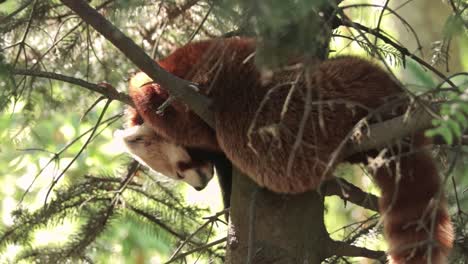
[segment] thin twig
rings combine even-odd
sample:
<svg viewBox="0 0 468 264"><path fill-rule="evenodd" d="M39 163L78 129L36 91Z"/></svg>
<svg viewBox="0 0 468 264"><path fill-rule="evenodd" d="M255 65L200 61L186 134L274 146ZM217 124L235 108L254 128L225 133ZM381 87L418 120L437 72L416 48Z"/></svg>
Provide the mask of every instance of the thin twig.
<svg viewBox="0 0 468 264"><path fill-rule="evenodd" d="M219 220L219 216L225 214L225 210L221 211L223 212L219 212L214 215L215 216L208 217L206 222L202 225L200 226L185 239L178 247L174 252L166 263L170 263L174 261L174 259L178 258L179 253L182 249L196 234L200 232L207 226Z"/></svg>
<svg viewBox="0 0 468 264"><path fill-rule="evenodd" d="M134 105L131 99L127 94L119 92L111 86L107 86L102 83L99 85L85 81L84 80L52 72L48 72L36 70L22 69L11 69L11 72L16 75L20 75L40 77L45 78L57 80L80 86L89 90L100 94L104 96L109 99L119 101L127 105L134 106Z"/></svg>
<svg viewBox="0 0 468 264"><path fill-rule="evenodd" d="M61 154L71 147L76 143L83 137L94 130L94 127L92 127L75 138L58 151L57 152L53 152L45 150L41 150L49 153L54 156L53 157L49 159L49 160L40 170L34 177L33 179L24 192L19 200L18 205L20 205L23 201L25 197L29 192L32 187L38 178L47 168L52 162L59 159ZM123 114L119 114L111 117L101 122L101 125L107 124L111 124L112 123L119 119L122 115ZM24 149L24 151L38 150L33 148L34 149ZM22 149L18 149L19 151L23 151Z"/></svg>
<svg viewBox="0 0 468 264"><path fill-rule="evenodd" d="M341 20L342 25L355 28L378 37L386 43L392 46L396 49L402 54L411 58L426 68L431 71L447 83L453 88L457 91L457 86L441 72L421 58L417 56L412 53L406 48L398 44L386 36L380 33L361 24L345 19L343 20Z"/></svg>
<svg viewBox="0 0 468 264"><path fill-rule="evenodd" d="M86 141L75 156L72 159L62 171L52 182L48 190L44 200L44 206L46 206L48 198L51 192L55 186L60 180L66 172L86 148L91 141L101 122L104 116L107 111L108 107L112 101L112 100L109 99L106 103L96 123L96 124L91 132L90 136L88 137Z"/></svg>
<svg viewBox="0 0 468 264"><path fill-rule="evenodd" d="M206 244L193 249L178 255L178 256L170 261L166 262L165 264L173 263L174 262L185 257L194 253L209 249L211 247L220 244L224 243L227 241L227 237L223 237L225 238L222 238Z"/></svg>

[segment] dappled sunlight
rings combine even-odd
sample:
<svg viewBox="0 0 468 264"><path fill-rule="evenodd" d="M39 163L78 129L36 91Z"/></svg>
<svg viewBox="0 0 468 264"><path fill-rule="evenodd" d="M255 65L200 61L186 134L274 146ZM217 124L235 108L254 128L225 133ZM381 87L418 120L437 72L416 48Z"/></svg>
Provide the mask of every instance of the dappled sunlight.
<svg viewBox="0 0 468 264"><path fill-rule="evenodd" d="M2 222L7 226L9 226L13 225L14 221L12 214L12 212L16 209L17 203L17 201L13 198L11 196L7 196L3 198L2 203Z"/></svg>
<svg viewBox="0 0 468 264"><path fill-rule="evenodd" d="M39 246L49 246L47 245L57 246L65 243L70 240L70 236L76 232L78 228L78 224L74 221L66 220L61 220L58 225L54 226L50 226L45 229L41 229L35 232L33 236L33 243Z"/></svg>
<svg viewBox="0 0 468 264"><path fill-rule="evenodd" d="M3 254L0 254L0 262L3 263L12 263L17 255L21 252L22 247L20 245L12 244L8 244L5 248Z"/></svg>

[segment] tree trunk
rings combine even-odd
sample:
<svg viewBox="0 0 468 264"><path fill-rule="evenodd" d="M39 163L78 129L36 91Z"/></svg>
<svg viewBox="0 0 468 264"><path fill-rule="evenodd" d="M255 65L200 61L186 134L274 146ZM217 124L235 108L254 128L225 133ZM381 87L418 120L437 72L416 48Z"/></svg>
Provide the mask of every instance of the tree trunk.
<svg viewBox="0 0 468 264"><path fill-rule="evenodd" d="M227 246L226 263L232 264L243 263L259 264L264 263L301 263L319 264L326 256L328 251L326 247L329 243L330 239L324 225L323 212L324 212L323 199L317 192L309 192L298 195L284 195L276 194L260 188L246 176L241 174L238 170L234 170L233 181L233 190L231 198L231 214Z"/></svg>

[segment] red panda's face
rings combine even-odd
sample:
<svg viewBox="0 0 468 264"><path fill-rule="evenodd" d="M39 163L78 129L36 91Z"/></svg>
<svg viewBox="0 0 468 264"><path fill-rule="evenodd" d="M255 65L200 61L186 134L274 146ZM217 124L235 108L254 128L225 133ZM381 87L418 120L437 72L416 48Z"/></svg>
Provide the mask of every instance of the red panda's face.
<svg viewBox="0 0 468 264"><path fill-rule="evenodd" d="M176 180L183 180L198 190L203 189L211 179L214 173L212 164L208 162L199 162L192 159L187 149L165 140L158 135L150 128L143 124L135 126L122 130L116 130L114 136L123 142L128 152L137 160L142 164L145 165L153 170Z"/></svg>

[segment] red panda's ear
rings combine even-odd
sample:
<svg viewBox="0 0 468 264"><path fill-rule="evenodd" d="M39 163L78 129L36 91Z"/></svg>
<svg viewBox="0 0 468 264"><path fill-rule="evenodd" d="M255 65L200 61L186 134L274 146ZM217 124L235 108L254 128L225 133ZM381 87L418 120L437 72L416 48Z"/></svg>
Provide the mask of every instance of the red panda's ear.
<svg viewBox="0 0 468 264"><path fill-rule="evenodd" d="M135 103L135 104L144 103L150 103L154 106L158 106L168 98L169 96L168 92L159 85L153 81L150 77L143 72L139 72L130 78L129 85L129 91L130 95Z"/></svg>
<svg viewBox="0 0 468 264"><path fill-rule="evenodd" d="M147 112L152 112L156 113L158 107L165 102L169 98L169 94L157 84L151 83L142 86L138 88L130 90L130 95L136 107L137 111L141 114L143 114L142 110L143 111Z"/></svg>
<svg viewBox="0 0 468 264"><path fill-rule="evenodd" d="M169 98L169 93L158 84L154 83L152 83L150 84L153 89L155 94L160 98L165 100Z"/></svg>
<svg viewBox="0 0 468 264"><path fill-rule="evenodd" d="M144 121L137 111L137 110L131 107L130 107L125 110L126 122L127 127L131 127L143 124Z"/></svg>

